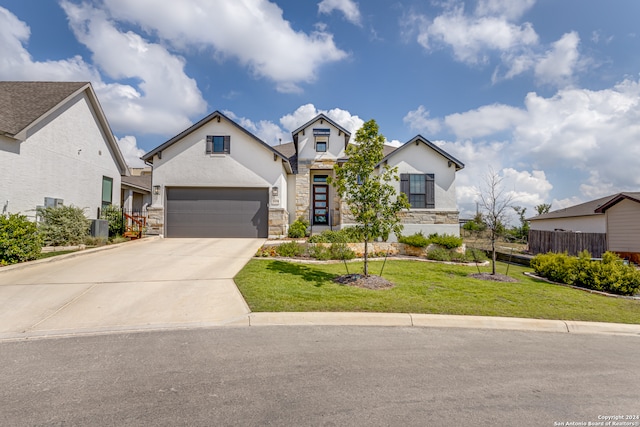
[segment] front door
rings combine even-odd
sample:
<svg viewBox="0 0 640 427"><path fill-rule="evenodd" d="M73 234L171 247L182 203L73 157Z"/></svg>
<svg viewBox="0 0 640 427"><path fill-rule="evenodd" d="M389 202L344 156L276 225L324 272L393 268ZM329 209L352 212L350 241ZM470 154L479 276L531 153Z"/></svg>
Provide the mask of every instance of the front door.
<svg viewBox="0 0 640 427"><path fill-rule="evenodd" d="M313 225L329 225L328 208L328 185L324 184L314 184L313 187Z"/></svg>

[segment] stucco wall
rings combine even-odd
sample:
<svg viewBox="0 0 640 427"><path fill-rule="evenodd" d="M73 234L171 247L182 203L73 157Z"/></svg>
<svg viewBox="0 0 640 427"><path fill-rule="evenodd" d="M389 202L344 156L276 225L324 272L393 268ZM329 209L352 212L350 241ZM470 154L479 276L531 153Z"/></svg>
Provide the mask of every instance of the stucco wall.
<svg viewBox="0 0 640 427"><path fill-rule="evenodd" d="M608 249L612 251L621 252L640 253L640 203L628 200L623 200L606 210L607 228L607 239Z"/></svg>
<svg viewBox="0 0 640 427"><path fill-rule="evenodd" d="M102 177L106 176L113 179L112 203L120 204L120 172L100 126L93 114L91 105L83 92L71 100L56 113L38 125L23 142L13 140L3 137L0 141L0 213L6 208L7 213L23 213L34 220L36 206L44 206L44 197L63 199L65 205L72 205L83 208L88 218L95 218L102 201Z"/></svg>
<svg viewBox="0 0 640 427"><path fill-rule="evenodd" d="M566 218L546 219L530 221L530 230L551 231L558 229L570 231L589 233L606 233L606 220L604 214L599 214L595 215Z"/></svg>
<svg viewBox="0 0 640 427"><path fill-rule="evenodd" d="M285 170L280 157L275 158L272 152L231 123L223 119L220 123L213 120L162 151L161 159L157 154L153 160L153 186L161 185L160 195L153 195L152 206L164 206L164 188L174 186L213 187L244 187L267 188L278 187L277 204L272 197L270 204L270 208L286 208L287 200L287 179ZM206 135L231 135L230 154L206 154Z"/></svg>

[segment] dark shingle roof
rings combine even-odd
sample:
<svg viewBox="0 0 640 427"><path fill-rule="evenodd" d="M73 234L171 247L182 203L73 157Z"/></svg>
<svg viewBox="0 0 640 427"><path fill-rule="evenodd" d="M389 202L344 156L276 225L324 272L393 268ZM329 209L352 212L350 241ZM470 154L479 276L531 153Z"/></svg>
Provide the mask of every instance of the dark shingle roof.
<svg viewBox="0 0 640 427"><path fill-rule="evenodd" d="M0 86L0 133L13 136L17 134L75 92L87 85L87 82L25 82L3 81Z"/></svg>
<svg viewBox="0 0 640 427"><path fill-rule="evenodd" d="M134 176L124 176L120 179L123 185L127 185L138 188L144 190L151 191L152 177L151 173L146 175Z"/></svg>
<svg viewBox="0 0 640 427"><path fill-rule="evenodd" d="M615 200L619 200L619 197L635 199L636 200L640 199L640 192L625 192L607 196L563 209L560 209L526 219L531 221L551 219L573 217L599 215L603 214L599 208L604 206Z"/></svg>
<svg viewBox="0 0 640 427"><path fill-rule="evenodd" d="M295 146L293 142L288 142L290 143L281 144L272 146L272 148L279 152L282 156L288 159L291 159L295 154Z"/></svg>

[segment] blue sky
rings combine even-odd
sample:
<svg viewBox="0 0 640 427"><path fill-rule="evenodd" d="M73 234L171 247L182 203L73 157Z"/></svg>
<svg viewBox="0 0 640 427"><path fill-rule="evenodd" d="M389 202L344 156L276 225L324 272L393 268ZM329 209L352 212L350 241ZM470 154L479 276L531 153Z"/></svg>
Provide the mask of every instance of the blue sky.
<svg viewBox="0 0 640 427"><path fill-rule="evenodd" d="M477 193L490 167L504 178L505 189L532 215L535 204L551 203L555 209L625 190L638 191L640 182L640 29L637 24L640 2L633 0L606 2L598 0L479 0L475 1L361 0L189 0L173 1L143 0L0 0L0 79L91 81L129 164L136 165L138 157L215 110L221 110L270 144L291 141L291 131L322 111L353 132L365 121L374 118L390 144L398 145L421 133L467 165L457 178L458 201L463 217L474 214Z"/></svg>

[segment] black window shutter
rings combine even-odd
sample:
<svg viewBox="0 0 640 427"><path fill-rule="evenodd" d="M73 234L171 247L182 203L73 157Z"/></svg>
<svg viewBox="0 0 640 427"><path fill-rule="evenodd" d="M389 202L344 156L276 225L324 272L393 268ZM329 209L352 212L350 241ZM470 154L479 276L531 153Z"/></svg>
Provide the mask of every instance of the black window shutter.
<svg viewBox="0 0 640 427"><path fill-rule="evenodd" d="M426 208L435 208L435 178L434 174L425 174L426 201Z"/></svg>
<svg viewBox="0 0 640 427"><path fill-rule="evenodd" d="M206 154L211 154L213 151L213 136L209 135L207 135L206 140Z"/></svg>
<svg viewBox="0 0 640 427"><path fill-rule="evenodd" d="M409 189L410 191L409 182L409 174L400 174L400 191L408 196L409 196Z"/></svg>
<svg viewBox="0 0 640 427"><path fill-rule="evenodd" d="M223 147L224 153L229 154L230 152L230 136L228 135L226 136L224 136L224 149Z"/></svg>

